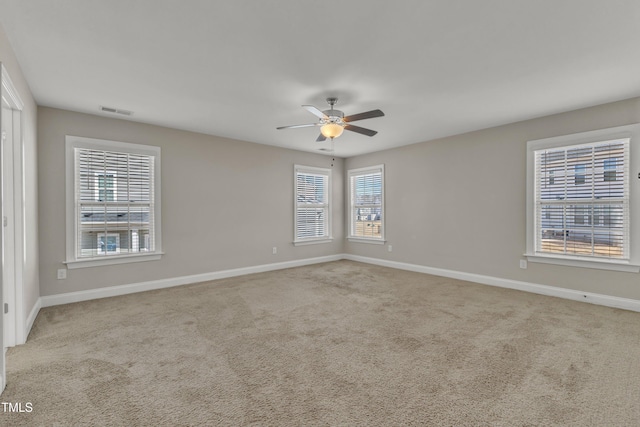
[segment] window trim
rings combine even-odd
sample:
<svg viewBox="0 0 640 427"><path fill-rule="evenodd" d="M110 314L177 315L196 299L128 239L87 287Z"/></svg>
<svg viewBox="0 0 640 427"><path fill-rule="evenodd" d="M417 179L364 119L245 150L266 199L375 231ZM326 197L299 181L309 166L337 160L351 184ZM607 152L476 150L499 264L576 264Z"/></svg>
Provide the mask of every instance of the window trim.
<svg viewBox="0 0 640 427"><path fill-rule="evenodd" d="M163 254L162 248L161 223L161 151L160 147L76 136L66 135L65 140L65 179L66 195L65 204L66 228L65 232L66 242L66 259L64 263L69 269L73 269L90 267L159 260ZM76 259L77 234L75 188L75 148L85 148L106 151L126 152L150 156L154 156L154 203L153 208L154 216L155 248L154 252L111 255L100 258Z"/></svg>
<svg viewBox="0 0 640 427"><path fill-rule="evenodd" d="M348 229L347 236L347 240L351 242L382 245L386 243L385 235L386 231L385 195L386 191L385 186L385 175L384 164L381 164L372 166L348 170L347 177L348 220L347 223ZM354 202L352 199L352 178L358 176L380 173L381 177L381 188L382 192L381 199L381 238L379 238L353 235L354 225L353 221L354 215Z"/></svg>
<svg viewBox="0 0 640 427"><path fill-rule="evenodd" d="M294 167L294 222L294 235L293 244L296 246L329 243L333 241L332 232L332 193L331 189L332 185L332 173L331 169L327 168L314 167L295 164ZM327 211L327 217L326 221L327 235L318 237L298 237L297 221L298 217L298 203L297 198L298 194L297 177L299 173L313 175L322 175L327 177L327 186L326 203L322 205Z"/></svg>
<svg viewBox="0 0 640 427"><path fill-rule="evenodd" d="M628 125L535 140L527 141L526 194L526 251L524 255L529 262L630 272L640 272L640 197L636 196L640 190L640 182L636 177L640 168L640 124ZM540 253L535 250L536 235L535 222L535 152L539 150L593 143L629 138L629 260L584 257L558 254Z"/></svg>

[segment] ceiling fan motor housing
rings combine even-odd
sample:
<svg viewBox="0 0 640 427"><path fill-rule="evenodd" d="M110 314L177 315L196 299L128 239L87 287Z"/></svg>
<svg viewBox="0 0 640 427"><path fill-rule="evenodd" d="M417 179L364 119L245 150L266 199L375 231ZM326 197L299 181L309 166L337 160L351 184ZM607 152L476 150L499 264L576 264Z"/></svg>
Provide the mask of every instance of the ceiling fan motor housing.
<svg viewBox="0 0 640 427"><path fill-rule="evenodd" d="M336 110L332 107L337 103L338 99L337 97L328 97L326 100L331 107L331 109L322 111L328 118L320 121L326 124L333 123L344 125L344 121L342 120L344 116L343 112L339 110Z"/></svg>
<svg viewBox="0 0 640 427"><path fill-rule="evenodd" d="M321 121L328 123L343 123L343 119L344 115L343 111L331 109L329 110L324 110L323 113L324 114L329 118Z"/></svg>

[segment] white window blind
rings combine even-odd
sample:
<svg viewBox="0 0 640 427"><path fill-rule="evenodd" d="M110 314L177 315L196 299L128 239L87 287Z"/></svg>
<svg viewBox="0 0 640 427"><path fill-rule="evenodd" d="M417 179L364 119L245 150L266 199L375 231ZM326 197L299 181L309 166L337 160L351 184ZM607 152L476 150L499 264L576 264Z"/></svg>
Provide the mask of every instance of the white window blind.
<svg viewBox="0 0 640 427"><path fill-rule="evenodd" d="M384 167L381 165L376 167L359 169L349 171L349 184L350 188L349 192L350 208L350 230L349 237L353 238L373 240L378 240L382 241L384 238Z"/></svg>
<svg viewBox="0 0 640 427"><path fill-rule="evenodd" d="M299 243L325 240L330 238L330 170L328 169L301 166L295 165L295 220L294 241Z"/></svg>
<svg viewBox="0 0 640 427"><path fill-rule="evenodd" d="M629 260L629 234L630 224L629 201L629 138L535 150L535 252L543 254L553 254L595 258Z"/></svg>
<svg viewBox="0 0 640 427"><path fill-rule="evenodd" d="M67 222L68 230L67 263L72 269L75 261L84 262L85 266L92 266L85 261L130 258L137 257L137 260L144 260L145 256L160 254L159 235L159 164L160 148L154 147L77 137L67 137L68 169L68 215Z"/></svg>

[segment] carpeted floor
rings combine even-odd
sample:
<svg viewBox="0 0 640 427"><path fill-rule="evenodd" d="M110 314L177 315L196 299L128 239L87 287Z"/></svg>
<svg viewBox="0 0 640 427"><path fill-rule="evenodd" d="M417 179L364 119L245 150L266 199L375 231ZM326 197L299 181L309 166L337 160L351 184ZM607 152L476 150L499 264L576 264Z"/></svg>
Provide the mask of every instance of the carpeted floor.
<svg viewBox="0 0 640 427"><path fill-rule="evenodd" d="M41 310L27 343L8 351L8 385L1 402L32 402L32 413L0 413L0 426L55 426L403 426L407 425L482 426L640 426L640 314L438 277L345 261L341 261L49 308Z"/></svg>

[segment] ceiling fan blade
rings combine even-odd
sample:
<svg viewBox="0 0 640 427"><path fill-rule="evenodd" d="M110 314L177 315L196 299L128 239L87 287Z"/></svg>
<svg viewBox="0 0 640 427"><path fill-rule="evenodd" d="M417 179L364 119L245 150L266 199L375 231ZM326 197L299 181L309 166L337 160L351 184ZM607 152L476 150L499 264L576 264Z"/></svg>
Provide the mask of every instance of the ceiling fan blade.
<svg viewBox="0 0 640 427"><path fill-rule="evenodd" d="M378 133L377 131L372 130L348 124L346 125L345 125L344 129L355 132L372 137Z"/></svg>
<svg viewBox="0 0 640 427"><path fill-rule="evenodd" d="M304 108L311 113L322 119L324 119L328 117L321 111L314 106L310 105L302 105L303 109Z"/></svg>
<svg viewBox="0 0 640 427"><path fill-rule="evenodd" d="M311 124L306 124L294 125L277 127L276 129L280 130L281 129L296 128L311 127L318 126L321 124L319 123L315 123Z"/></svg>
<svg viewBox="0 0 640 427"><path fill-rule="evenodd" d="M381 110L377 109L376 110L372 110L370 111L352 115L342 118L346 122L351 122L361 120L378 117L384 116L384 114Z"/></svg>
<svg viewBox="0 0 640 427"><path fill-rule="evenodd" d="M321 132L316 140L316 142L322 142L326 140L327 139Z"/></svg>

